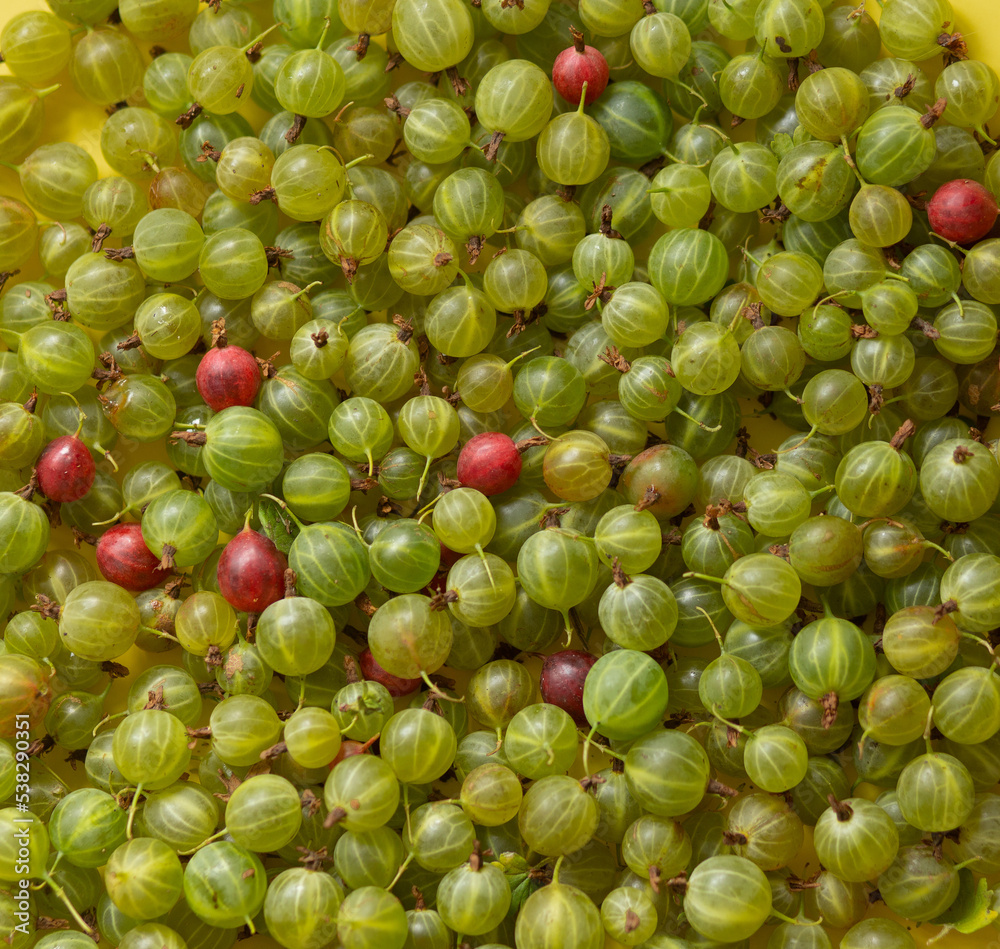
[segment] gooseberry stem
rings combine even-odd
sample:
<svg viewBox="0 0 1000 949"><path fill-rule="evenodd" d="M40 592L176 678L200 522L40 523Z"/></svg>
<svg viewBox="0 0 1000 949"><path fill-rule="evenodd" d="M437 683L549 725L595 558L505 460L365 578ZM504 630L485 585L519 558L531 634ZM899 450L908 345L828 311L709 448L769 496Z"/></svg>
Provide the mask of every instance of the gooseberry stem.
<svg viewBox="0 0 1000 949"><path fill-rule="evenodd" d="M133 839L133 823L139 799L142 793L143 783L139 782L136 786L132 800L129 807L126 835L128 840Z"/></svg>
<svg viewBox="0 0 1000 949"><path fill-rule="evenodd" d="M55 896L63 903L70 913L75 922L80 926L82 930L92 937L96 937L97 933L83 918L72 904L64 890L49 873L42 873L41 878L50 888Z"/></svg>

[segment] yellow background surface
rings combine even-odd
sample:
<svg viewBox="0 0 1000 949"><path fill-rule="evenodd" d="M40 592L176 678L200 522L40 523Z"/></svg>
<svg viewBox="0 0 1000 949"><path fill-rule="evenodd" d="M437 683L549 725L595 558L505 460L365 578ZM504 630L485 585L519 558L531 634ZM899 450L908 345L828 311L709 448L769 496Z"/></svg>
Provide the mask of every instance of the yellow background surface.
<svg viewBox="0 0 1000 949"><path fill-rule="evenodd" d="M103 108L85 100L76 93L65 71L58 79L64 86L46 100L46 125L42 141L71 141L86 149L95 159L102 175L113 173L102 158L99 142L101 126L106 116ZM1000 0L953 0L957 18L952 27L965 35L972 57L990 62L1000 73ZM962 936L953 933L935 944L941 949L1000 949L1000 934L991 926L974 935ZM162 446L146 446L120 439L114 456L124 470L147 457L167 461ZM789 431L771 420L757 420L750 425L755 441L763 451L773 450ZM0 0L0 26L16 13L31 9L48 9L41 0ZM133 649L120 660L135 673L161 660L156 656ZM0 193L17 196L21 194L16 173L0 166ZM106 708L112 711L124 706L129 679L113 684ZM266 27L271 21L271 3L267 0L246 5ZM278 944L265 936L256 936L238 944L243 949L270 949ZM268 116L251 102L242 112L258 130ZM79 784L82 768L75 774L49 756L48 763L72 785ZM65 527L53 532L50 547L68 547L73 540ZM36 261L23 268L19 280L40 278L41 270ZM792 867L808 876L808 860L815 860L809 848ZM936 932L936 927L923 926L912 931L919 945ZM186 49L186 34L162 44L170 49ZM933 78L940 69L939 58L921 64ZM867 0L868 11L877 19L879 12L877 0ZM988 434L996 438L998 423L995 419ZM152 43L139 41L140 48L145 52ZM615 949L619 944L609 939L606 949ZM164 657L170 661L179 655L173 650ZM537 673L538 662L528 660L533 672ZM0 75L9 75L7 67L0 64ZM759 936L753 943L762 947L765 940ZM806 827L807 841L811 841L811 828ZM605 765L595 765L592 757L591 770Z"/></svg>

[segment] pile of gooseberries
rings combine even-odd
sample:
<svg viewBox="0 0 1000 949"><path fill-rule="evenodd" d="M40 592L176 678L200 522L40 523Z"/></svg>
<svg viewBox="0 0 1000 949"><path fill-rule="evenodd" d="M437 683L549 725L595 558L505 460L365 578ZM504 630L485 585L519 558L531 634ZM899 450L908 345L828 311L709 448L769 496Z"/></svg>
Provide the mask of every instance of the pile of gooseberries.
<svg viewBox="0 0 1000 949"><path fill-rule="evenodd" d="M1000 921L1000 555L1000 260L997 72L970 52L958 0L835 0L209 0L46 0L0 21L0 936L11 949L229 949L241 939L287 949L746 949L916 949L914 929L976 947Z"/></svg>

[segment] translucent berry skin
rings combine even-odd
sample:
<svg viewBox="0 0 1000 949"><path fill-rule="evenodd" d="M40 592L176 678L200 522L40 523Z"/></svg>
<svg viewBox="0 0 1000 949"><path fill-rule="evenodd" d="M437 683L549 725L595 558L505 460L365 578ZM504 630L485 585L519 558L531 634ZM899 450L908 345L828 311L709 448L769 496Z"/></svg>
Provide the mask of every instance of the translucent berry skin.
<svg viewBox="0 0 1000 949"><path fill-rule="evenodd" d="M98 540L95 553L98 568L105 579L118 585L131 592L141 592L162 584L170 574L170 570L160 569L160 559L149 550L143 539L140 523L126 523L112 526Z"/></svg>
<svg viewBox="0 0 1000 949"><path fill-rule="evenodd" d="M44 449L38 459L35 472L41 491L49 500L57 502L72 502L83 498L89 491L94 481L96 470L94 461L86 445L77 436L65 435L52 440Z"/></svg>
<svg viewBox="0 0 1000 949"><path fill-rule="evenodd" d="M237 611L258 613L284 596L284 573L288 565L287 560L271 540L250 529L244 529L229 541L219 558L217 569L217 578L220 592L229 604Z"/></svg>
<svg viewBox="0 0 1000 949"><path fill-rule="evenodd" d="M222 348L211 349L203 355L196 373L196 385L203 400L216 412L232 406L252 406L261 384L260 370L254 356L240 346L228 345Z"/></svg>
<svg viewBox="0 0 1000 949"><path fill-rule="evenodd" d="M586 106L592 104L604 90L607 85L609 77L608 63L602 53L595 48L588 45L581 52L575 46L571 46L559 53L553 63L552 72L553 82L557 92L568 102L574 105L579 104L585 82L587 86L584 102Z"/></svg>
<svg viewBox="0 0 1000 949"><path fill-rule="evenodd" d="M378 683L384 686L390 694L395 698L411 694L419 689L422 683L421 678L409 679L394 676L381 667L372 654L370 649L366 648L359 654L359 665L364 678Z"/></svg>
<svg viewBox="0 0 1000 949"><path fill-rule="evenodd" d="M981 184L971 179L955 179L940 186L926 205L926 209L931 229L945 239L964 244L974 242L985 236L992 228L998 216L998 205L995 196Z"/></svg>
<svg viewBox="0 0 1000 949"><path fill-rule="evenodd" d="M497 432L485 432L473 436L463 447L457 460L457 478L463 485L474 488L489 497L512 488L520 476L522 465L521 456L514 441L508 435Z"/></svg>
<svg viewBox="0 0 1000 949"><path fill-rule="evenodd" d="M564 650L550 655L544 660L539 681L541 696L544 702L560 707L570 715L578 725L582 727L588 724L583 708L583 689L586 676L598 658L588 653L580 650Z"/></svg>

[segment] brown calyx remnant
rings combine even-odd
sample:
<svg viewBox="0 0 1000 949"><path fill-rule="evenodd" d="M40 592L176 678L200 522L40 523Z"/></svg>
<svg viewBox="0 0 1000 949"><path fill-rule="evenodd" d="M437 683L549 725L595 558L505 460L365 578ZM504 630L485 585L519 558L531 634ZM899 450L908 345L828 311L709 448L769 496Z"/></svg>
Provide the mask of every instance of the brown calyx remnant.
<svg viewBox="0 0 1000 949"><path fill-rule="evenodd" d="M108 674L111 679L125 678L130 674L130 670L122 664L109 660L101 662L100 667L102 671Z"/></svg>
<svg viewBox="0 0 1000 949"><path fill-rule="evenodd" d="M480 841L478 839L474 840L473 849L468 861L471 870L477 872L481 870L484 864L484 856L490 855L493 851L482 849Z"/></svg>
<svg viewBox="0 0 1000 949"><path fill-rule="evenodd" d="M706 786L706 794L713 794L721 797L730 798L736 797L739 793L737 790L715 779L710 779Z"/></svg>
<svg viewBox="0 0 1000 949"><path fill-rule="evenodd" d="M931 129L941 118L947 105L947 100L944 98L938 98L935 103L927 107L925 114L921 117L920 121L925 129Z"/></svg>
<svg viewBox="0 0 1000 949"><path fill-rule="evenodd" d="M363 60L368 50L370 43L370 34L366 33L360 33L356 43L347 49L356 53L356 57L358 61Z"/></svg>
<svg viewBox="0 0 1000 949"><path fill-rule="evenodd" d="M916 432L916 427L911 419L906 419L894 434L890 440L890 445L898 451L901 449L907 438L911 437Z"/></svg>
<svg viewBox="0 0 1000 949"><path fill-rule="evenodd" d="M465 245L470 265L475 265L482 251L484 244L484 240L482 236L478 235L474 235L467 241Z"/></svg>
<svg viewBox="0 0 1000 949"><path fill-rule="evenodd" d="M141 346L141 339L137 333L133 333L116 344L116 349L120 351L126 351L138 348Z"/></svg>
<svg viewBox="0 0 1000 949"><path fill-rule="evenodd" d="M942 32L936 39L937 44L945 50L945 65L968 58L968 49L962 33L958 32L952 33ZM951 24L946 22L943 26L947 27Z"/></svg>
<svg viewBox="0 0 1000 949"><path fill-rule="evenodd" d="M221 150L216 149L210 142L206 141L202 143L202 154L197 157L196 162L203 163L210 160L217 163L221 157Z"/></svg>
<svg viewBox="0 0 1000 949"><path fill-rule="evenodd" d="M218 646L212 644L209 648L204 660L206 665L211 668L219 668L223 666L225 661L223 654Z"/></svg>
<svg viewBox="0 0 1000 949"><path fill-rule="evenodd" d="M56 744L55 740L47 734L33 741L28 745L27 754L31 757L40 757L53 749Z"/></svg>
<svg viewBox="0 0 1000 949"><path fill-rule="evenodd" d="M154 709L157 710L167 710L167 706L164 700L163 687L162 682L156 689L147 691L147 701L143 707L144 710Z"/></svg>
<svg viewBox="0 0 1000 949"><path fill-rule="evenodd" d="M915 87L916 79L911 72L900 86L895 87L892 93L885 96L887 100L893 97L897 98L901 100L910 95Z"/></svg>
<svg viewBox="0 0 1000 949"><path fill-rule="evenodd" d="M222 349L228 345L228 337L225 318L223 317L211 322L211 348Z"/></svg>
<svg viewBox="0 0 1000 949"><path fill-rule="evenodd" d="M790 563L789 544L773 544L768 547L768 551L772 554Z"/></svg>
<svg viewBox="0 0 1000 949"><path fill-rule="evenodd" d="M414 333L412 323L408 320L404 319L401 315L397 314L392 319L393 324L398 327L398 331L395 337L402 343L408 343L412 338Z"/></svg>
<svg viewBox="0 0 1000 949"><path fill-rule="evenodd" d="M748 839L746 835L740 832L724 831L723 836L724 843L729 846L742 846L748 844Z"/></svg>
<svg viewBox="0 0 1000 949"><path fill-rule="evenodd" d="M613 228L612 224L613 210L610 205L606 204L602 206L599 228L599 233L607 238L616 239L621 239L621 234Z"/></svg>
<svg viewBox="0 0 1000 949"><path fill-rule="evenodd" d="M725 504L710 504L706 506L705 513L702 523L707 530L720 531L719 517L726 515L731 511L726 500Z"/></svg>
<svg viewBox="0 0 1000 949"><path fill-rule="evenodd" d="M296 588L297 576L295 571L290 568L286 568L283 575L284 587L284 598L290 598L298 596Z"/></svg>
<svg viewBox="0 0 1000 949"><path fill-rule="evenodd" d="M329 338L329 334L325 328L321 328L317 333L310 334L310 338L313 342L316 348L323 348L328 344Z"/></svg>
<svg viewBox="0 0 1000 949"><path fill-rule="evenodd" d="M194 121L203 110L202 106L197 103L193 103L187 110L179 115L175 120L175 124L179 126L183 129L188 129Z"/></svg>
<svg viewBox="0 0 1000 949"><path fill-rule="evenodd" d="M884 405L883 385L877 383L868 387L869 393L869 410L872 415L878 415Z"/></svg>
<svg viewBox="0 0 1000 949"><path fill-rule="evenodd" d="M375 614L376 608L366 593L362 592L355 598L354 603L361 612L370 617ZM346 667L346 659L345 664Z"/></svg>
<svg viewBox="0 0 1000 949"><path fill-rule="evenodd" d="M8 271L0 271L0 292L2 292L8 280L21 272L18 268Z"/></svg>
<svg viewBox="0 0 1000 949"><path fill-rule="evenodd" d="M389 111L397 115L400 119L404 119L410 114L411 110L403 106L395 95L390 95L382 100Z"/></svg>
<svg viewBox="0 0 1000 949"><path fill-rule="evenodd" d="M430 395L431 391L429 382L424 366L420 365L414 375L414 383L422 396Z"/></svg>
<svg viewBox="0 0 1000 949"><path fill-rule="evenodd" d="M60 604L43 594L36 594L35 598L36 603L29 608L31 611L38 612L42 617L55 620L58 620L61 610Z"/></svg>
<svg viewBox="0 0 1000 949"><path fill-rule="evenodd" d="M370 478L350 479L351 490L354 491L367 492L378 485L377 479L368 477Z"/></svg>
<svg viewBox="0 0 1000 949"><path fill-rule="evenodd" d="M284 133L285 140L290 144L295 144L304 128L307 120L305 116L295 113L291 127Z"/></svg>
<svg viewBox="0 0 1000 949"><path fill-rule="evenodd" d="M511 314L513 318L514 322L512 326L505 335L508 339L518 335L525 330L528 326L537 321L548 312L548 308L546 303L542 301L534 307L527 315L523 309L517 309Z"/></svg>
<svg viewBox="0 0 1000 949"><path fill-rule="evenodd" d="M172 599L178 599L183 586L189 582L185 576L178 576L164 584L164 594Z"/></svg>
<svg viewBox="0 0 1000 949"><path fill-rule="evenodd" d="M460 98L465 96L468 92L470 88L470 84L467 79L459 75L457 68L453 66L446 69L446 74L451 84L456 96Z"/></svg>
<svg viewBox="0 0 1000 949"><path fill-rule="evenodd" d="M258 205L265 200L270 200L276 204L277 202L277 195L273 186L253 192L249 199L249 204L254 206Z"/></svg>
<svg viewBox="0 0 1000 949"><path fill-rule="evenodd" d="M790 57L787 62L788 66L787 79L786 83L788 91L793 93L797 92L800 84L799 75L799 71L800 57Z"/></svg>
<svg viewBox="0 0 1000 949"><path fill-rule="evenodd" d="M91 243L91 248L92 252L97 253L101 251L105 240L111 235L112 229L108 224L102 223L94 233Z"/></svg>
<svg viewBox="0 0 1000 949"><path fill-rule="evenodd" d="M68 310L65 305L67 298L67 292L65 288L60 288L44 296L45 301L52 314L52 320L63 322L69 321L70 315ZM15 271L12 273L18 273L21 271Z"/></svg>
<svg viewBox="0 0 1000 949"><path fill-rule="evenodd" d="M13 492L17 496L27 501L31 501L35 494L39 488L36 472L33 468L28 481L25 485Z"/></svg>
<svg viewBox="0 0 1000 949"><path fill-rule="evenodd" d="M777 458L776 454L762 454L749 445L749 430L742 426L737 433L737 443L734 453L737 457L748 459L758 469L772 470ZM720 503L728 506L724 513L732 513L743 514L747 508L740 502L733 506L727 499L723 499Z"/></svg>
<svg viewBox="0 0 1000 949"><path fill-rule="evenodd" d="M637 511L645 510L654 505L660 500L662 496L660 492L651 484L646 488L641 500L633 507Z"/></svg>
<svg viewBox="0 0 1000 949"><path fill-rule="evenodd" d="M828 730L836 720L839 708L839 695L835 692L831 691L823 695L820 701L823 709L822 722L823 728Z"/></svg>
<svg viewBox="0 0 1000 949"><path fill-rule="evenodd" d="M758 301L743 307L740 312L741 317L750 321L755 330L761 330L765 325L761 315L762 306L762 302Z"/></svg>
<svg viewBox="0 0 1000 949"><path fill-rule="evenodd" d="M738 115L734 114L732 117L730 124L730 128L734 129L738 127L744 123L746 119Z"/></svg>
<svg viewBox="0 0 1000 949"><path fill-rule="evenodd" d="M584 33L571 24L569 27L569 32L573 41L574 48L576 52L581 54L585 52Z"/></svg>
<svg viewBox="0 0 1000 949"><path fill-rule="evenodd" d="M165 544L162 549L160 564L160 569L174 570L176 566L174 555L176 552L176 548L170 544Z"/></svg>
<svg viewBox="0 0 1000 949"><path fill-rule="evenodd" d="M327 817L324 822L324 828L329 829L346 817L348 812L342 807L336 806L330 810Z"/></svg>
<svg viewBox="0 0 1000 949"><path fill-rule="evenodd" d="M303 855L297 859L305 869L313 871L319 871L323 870L325 864L329 862L333 859L332 855L329 855L325 846L314 851L306 847L299 846L295 849Z"/></svg>
<svg viewBox="0 0 1000 949"><path fill-rule="evenodd" d="M603 304L609 302L616 287L612 286L606 284L607 275L606 271L602 271L600 279L594 283L594 289L588 296L585 301L584 306L585 310L589 310L593 308L599 300Z"/></svg>
<svg viewBox="0 0 1000 949"><path fill-rule="evenodd" d="M541 516L539 523L543 530L552 527L561 527L561 518L564 514L569 513L570 508L564 507L556 507L548 510Z"/></svg>
<svg viewBox="0 0 1000 949"><path fill-rule="evenodd" d="M486 145L481 148L487 161L496 161L497 154L500 146L504 138L505 133L501 131L495 131Z"/></svg>
<svg viewBox="0 0 1000 949"><path fill-rule="evenodd" d="M606 348L604 352L597 358L622 373L628 372L631 368L631 364L620 352L616 346L612 345Z"/></svg>
<svg viewBox="0 0 1000 949"><path fill-rule="evenodd" d="M431 598L429 609L433 611L444 611L449 603L457 602L459 598L458 593L453 590L446 590L445 592L437 594Z"/></svg>
<svg viewBox="0 0 1000 949"><path fill-rule="evenodd" d="M623 589L632 582L623 568L619 558L615 557L612 563L612 577L613 581L619 588Z"/></svg>
<svg viewBox="0 0 1000 949"><path fill-rule="evenodd" d="M731 725L727 725L726 728L727 748L733 748L737 747L739 741L740 733L736 728Z"/></svg>
<svg viewBox="0 0 1000 949"><path fill-rule="evenodd" d="M866 324L852 324L850 331L851 339L874 339L879 337L878 331Z"/></svg>
<svg viewBox="0 0 1000 949"><path fill-rule="evenodd" d="M815 889L819 888L818 877L819 870L817 874L807 879L803 879L798 877L793 874L787 878L787 883L788 887L791 892L801 892L807 889Z"/></svg>
<svg viewBox="0 0 1000 949"><path fill-rule="evenodd" d="M911 327L919 329L927 339L935 340L940 338L940 332L930 323L926 320L920 317L915 317L911 322Z"/></svg>
<svg viewBox="0 0 1000 949"><path fill-rule="evenodd" d="M516 442L515 446L521 454L533 447L538 447L547 445L551 440L547 437L542 435L538 435Z"/></svg>
<svg viewBox="0 0 1000 949"><path fill-rule="evenodd" d="M207 437L204 432L192 431L179 431L172 431L168 439L173 443L181 441L192 447L199 447L204 446L207 442Z"/></svg>
<svg viewBox="0 0 1000 949"><path fill-rule="evenodd" d="M287 745L283 742L279 742L261 752L259 756L261 760L272 760L279 757L287 751Z"/></svg>
<svg viewBox="0 0 1000 949"><path fill-rule="evenodd" d="M956 447L952 455L953 461L957 464L964 464L969 458L973 457L973 452L964 446L961 445Z"/></svg>
<svg viewBox="0 0 1000 949"><path fill-rule="evenodd" d="M850 819L853 815L853 809L847 804L838 800L835 795L831 793L827 797L828 803L835 813L839 822L844 822Z"/></svg>
<svg viewBox="0 0 1000 949"><path fill-rule="evenodd" d="M290 250L275 246L264 246L268 267L269 268L279 267L281 260L294 259L294 255Z"/></svg>
<svg viewBox="0 0 1000 949"><path fill-rule="evenodd" d="M462 487L463 483L458 479L450 478L445 475L443 471L438 471L437 478L442 489L441 493L446 493L449 491Z"/></svg>
<svg viewBox="0 0 1000 949"><path fill-rule="evenodd" d="M96 535L82 531L73 526L71 529L75 546L78 550L82 544L87 544L95 547L99 539Z"/></svg>
<svg viewBox="0 0 1000 949"><path fill-rule="evenodd" d="M789 219L792 213L788 207L778 199L773 210L770 206L760 209L758 217L761 223L778 224L783 223Z"/></svg>
<svg viewBox="0 0 1000 949"><path fill-rule="evenodd" d="M135 258L134 248L131 245L116 249L110 249L104 252L106 259L113 261L120 262L126 260Z"/></svg>

